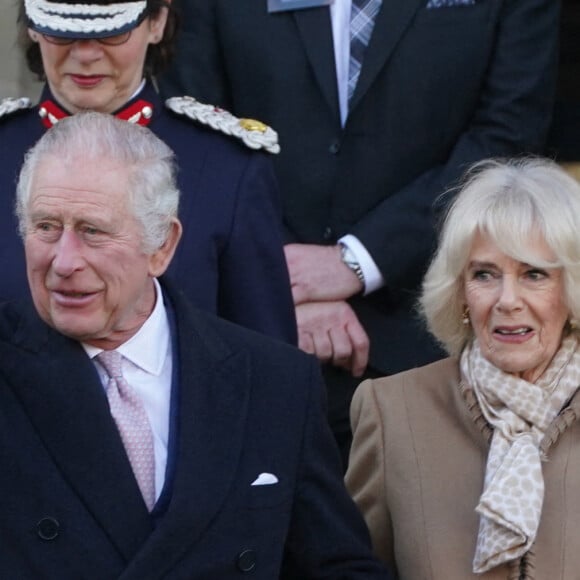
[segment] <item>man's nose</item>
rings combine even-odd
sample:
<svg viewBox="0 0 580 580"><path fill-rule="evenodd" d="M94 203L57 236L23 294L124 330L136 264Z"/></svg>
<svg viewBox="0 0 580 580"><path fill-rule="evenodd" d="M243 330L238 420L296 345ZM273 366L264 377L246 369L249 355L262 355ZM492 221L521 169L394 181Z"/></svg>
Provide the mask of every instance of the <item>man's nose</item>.
<svg viewBox="0 0 580 580"><path fill-rule="evenodd" d="M75 231L65 229L55 246L55 253L52 264L53 270L60 276L65 277L69 276L75 271L80 270L84 266L83 249L83 245Z"/></svg>

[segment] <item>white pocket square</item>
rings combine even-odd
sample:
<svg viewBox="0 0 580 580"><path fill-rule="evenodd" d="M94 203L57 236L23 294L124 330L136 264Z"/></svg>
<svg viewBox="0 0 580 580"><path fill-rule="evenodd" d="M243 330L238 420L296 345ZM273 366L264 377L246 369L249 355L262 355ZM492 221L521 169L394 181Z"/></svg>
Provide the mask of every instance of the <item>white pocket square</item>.
<svg viewBox="0 0 580 580"><path fill-rule="evenodd" d="M278 483L278 478L274 474L270 473L261 473L251 485L252 486L272 485Z"/></svg>

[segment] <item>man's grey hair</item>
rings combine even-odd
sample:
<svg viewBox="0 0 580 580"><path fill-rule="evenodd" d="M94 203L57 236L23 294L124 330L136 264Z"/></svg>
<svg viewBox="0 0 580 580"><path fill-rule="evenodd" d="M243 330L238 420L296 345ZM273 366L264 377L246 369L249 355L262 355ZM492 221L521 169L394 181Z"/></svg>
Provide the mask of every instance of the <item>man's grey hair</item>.
<svg viewBox="0 0 580 580"><path fill-rule="evenodd" d="M563 269L564 296L572 317L580 319L580 184L552 161L538 157L507 161L490 160L478 163L469 172L462 188L448 210L443 226L437 251L424 279L420 307L431 332L451 355L458 355L472 335L471 326L462 324L462 314L465 306L463 282L463 275L476 233L485 233L507 256L535 267ZM555 262L547 262L531 252L530 241L539 238L544 240L555 256Z"/></svg>
<svg viewBox="0 0 580 580"><path fill-rule="evenodd" d="M127 193L130 209L142 228L142 242L144 252L150 254L163 245L167 238L172 218L177 217L179 200L179 193L176 183L176 169L174 152L148 129L116 118L112 115L93 112L84 112L62 119L53 127L28 151L18 180L16 196L16 214L18 219L20 235L25 237L28 227L28 210L35 174L40 164L47 158L55 158L60 163L100 164L105 160L111 160L119 165L128 177L129 189Z"/></svg>

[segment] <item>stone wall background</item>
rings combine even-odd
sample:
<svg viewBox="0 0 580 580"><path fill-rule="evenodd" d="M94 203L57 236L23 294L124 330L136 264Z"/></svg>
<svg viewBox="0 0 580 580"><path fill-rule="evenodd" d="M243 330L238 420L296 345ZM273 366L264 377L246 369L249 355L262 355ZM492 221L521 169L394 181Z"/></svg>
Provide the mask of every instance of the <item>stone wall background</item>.
<svg viewBox="0 0 580 580"><path fill-rule="evenodd" d="M18 0L0 0L0 98L8 97L27 96L35 100L39 93L39 85L28 71L16 44L16 24Z"/></svg>

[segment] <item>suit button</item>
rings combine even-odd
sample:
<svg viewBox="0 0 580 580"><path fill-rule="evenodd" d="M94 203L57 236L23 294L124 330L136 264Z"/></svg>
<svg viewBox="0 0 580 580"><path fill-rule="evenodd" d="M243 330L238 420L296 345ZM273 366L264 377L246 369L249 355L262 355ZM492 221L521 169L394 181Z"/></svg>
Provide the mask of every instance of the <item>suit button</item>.
<svg viewBox="0 0 580 580"><path fill-rule="evenodd" d="M340 150L341 146L340 141L337 139L330 144L329 148L329 152L334 155L338 154Z"/></svg>
<svg viewBox="0 0 580 580"><path fill-rule="evenodd" d="M241 552L238 556L237 561L237 565L238 569L242 572L250 572L254 570L256 566L256 554L254 550L248 549Z"/></svg>
<svg viewBox="0 0 580 580"><path fill-rule="evenodd" d="M324 229L323 234L323 238L325 241L329 241L334 239L335 235L333 229L329 226L328 226Z"/></svg>
<svg viewBox="0 0 580 580"><path fill-rule="evenodd" d="M49 541L56 539L59 534L59 530L60 526L59 522L55 518L49 517L45 517L40 520L37 524L37 533L40 538L44 540Z"/></svg>

